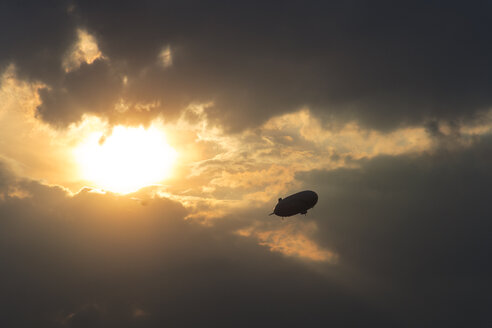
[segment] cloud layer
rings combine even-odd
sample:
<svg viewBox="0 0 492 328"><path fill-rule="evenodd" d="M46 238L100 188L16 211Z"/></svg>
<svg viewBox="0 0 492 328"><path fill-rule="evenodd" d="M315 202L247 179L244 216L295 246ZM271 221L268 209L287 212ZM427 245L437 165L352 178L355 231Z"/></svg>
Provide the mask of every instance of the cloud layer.
<svg viewBox="0 0 492 328"><path fill-rule="evenodd" d="M487 282L492 274L487 255L492 246L488 234L491 228L489 201L491 194L485 187L490 181L490 137L465 151L445 151L425 156L385 156L363 161L360 168L305 172L297 176L300 182L317 190L320 196L319 205L305 218L297 218L289 222L273 221L258 210L238 211L207 226L182 219L189 213L179 203L161 198L140 198L146 193L124 196L95 193L85 189L72 197L61 189L18 178L2 168L0 206L2 277L5 292L1 295L2 325L95 327L99 326L150 327L166 325L193 326L205 322L221 325L248 326L254 325L317 326L330 323L336 326L359 326L366 324L390 327L487 325L491 291ZM288 234L301 232L311 225L310 239L294 234L291 241ZM335 256L337 261L317 262L316 256ZM299 261L295 256L295 246L301 251ZM301 252L312 251L313 259Z"/></svg>
<svg viewBox="0 0 492 328"><path fill-rule="evenodd" d="M206 1L26 1L0 2L0 69L2 73L0 94L0 327L195 327L201 325L231 327L322 327L490 327L492 229L490 203L492 127L490 2L427 1L402 2L357 0L339 3L312 1L254 2ZM125 196L80 187L88 184L77 173L73 149L96 131L104 142L115 124L157 126L168 134L168 142L180 155L172 179ZM319 204L307 214L282 221L268 215L277 198L307 188L319 192Z"/></svg>
<svg viewBox="0 0 492 328"><path fill-rule="evenodd" d="M2 22L11 33L4 33L0 43L7 46L0 59L2 63L14 62L24 76L44 82L50 88L40 92L43 103L39 108L40 117L52 123L65 124L78 120L83 112L92 112L117 120L146 122L160 113L171 119L191 103L208 103L207 113L212 120L230 130L239 130L257 125L276 115L308 107L324 119L359 122L368 127L379 129L392 129L404 125L417 125L434 119L460 122L472 118L476 113L490 108L491 49L488 34L490 27L490 4L483 2L465 5L461 2L420 1L408 3L353 1L345 3L296 2L268 3L232 3L220 1L200 2L114 1L98 2L88 1L69 3L54 1L51 5L27 1L21 6L9 3L2 4ZM97 61L66 73L63 67L81 28L93 35L104 57ZM127 111L125 116L119 115L114 108L123 101Z"/></svg>
<svg viewBox="0 0 492 328"><path fill-rule="evenodd" d="M155 199L142 202L130 197L98 194L85 190L72 197L60 188L45 186L33 181L18 180L3 171L0 207L2 279L4 292L0 298L2 309L1 324L5 326L80 327L160 327L164 325L191 327L208 322L221 326L250 326L302 324L313 325L319 322L346 322L348 326L357 325L365 321L385 322L375 310L318 273L307 268L234 233L241 223L226 223L210 228L183 219L187 211L178 203L164 199ZM360 314L356 317L346 318L346 314L354 311Z"/></svg>

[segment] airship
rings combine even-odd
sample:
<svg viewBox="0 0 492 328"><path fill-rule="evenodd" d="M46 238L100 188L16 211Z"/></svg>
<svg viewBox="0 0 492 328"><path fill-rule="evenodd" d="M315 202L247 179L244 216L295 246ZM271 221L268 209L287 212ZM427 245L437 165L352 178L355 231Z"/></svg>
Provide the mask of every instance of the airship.
<svg viewBox="0 0 492 328"><path fill-rule="evenodd" d="M309 190L305 190L294 194L282 199L283 198L279 198L274 210L270 215L274 214L281 217L287 217L292 216L298 214L307 214L308 210L314 207L318 200L318 195L313 191Z"/></svg>

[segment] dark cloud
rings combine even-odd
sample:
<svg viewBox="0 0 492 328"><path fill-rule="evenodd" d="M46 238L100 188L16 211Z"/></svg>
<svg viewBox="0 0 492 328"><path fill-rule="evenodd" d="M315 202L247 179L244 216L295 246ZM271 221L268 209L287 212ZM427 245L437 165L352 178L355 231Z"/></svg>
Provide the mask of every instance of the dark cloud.
<svg viewBox="0 0 492 328"><path fill-rule="evenodd" d="M134 122L140 118L146 120L160 113L172 117L190 102L215 102L207 111L211 119L231 129L240 129L256 125L275 115L308 106L323 117L350 120L354 119L374 128L389 129L406 124L419 124L430 119L455 120L470 118L478 111L490 108L490 85L492 47L489 40L491 6L489 2L464 3L456 1L414 1L405 3L388 1L352 1L340 3L293 1L279 2L173 1L162 2L154 1L82 1L74 4L68 12L69 3L55 1L53 6L25 3L4 4L2 9L4 29L14 33L3 33L4 59L13 60L26 72L51 84L55 75L63 81L60 59L74 39L76 27L82 27L95 35L103 52L130 81L122 96L131 104ZM78 115L69 116L56 105L62 101L50 99L42 108L44 117L61 116L68 119L76 119ZM166 68L158 63L158 53L167 45L172 51L172 66ZM140 113L133 105L150 103L159 103L149 112ZM75 99L79 98L78 88L70 91ZM59 90L52 95L62 97ZM113 108L107 105L108 115Z"/></svg>
<svg viewBox="0 0 492 328"><path fill-rule="evenodd" d="M79 69L67 73L64 77L59 87L51 88L43 88L39 92L42 103L38 108L38 113L41 118L49 122L56 124L62 124L78 121L84 113L96 113L103 114L113 107L118 100L123 86L123 78L117 74L107 61L100 59L90 64L82 63Z"/></svg>
<svg viewBox="0 0 492 328"><path fill-rule="evenodd" d="M217 326L317 326L328 323L356 328L367 321L382 326L393 326L390 319L371 304L299 262L281 256L257 245L251 240L232 234L238 224L227 222L208 228L183 219L187 212L180 204L166 199L149 199L146 206L132 198L98 194L85 190L70 198L61 188L45 186L33 181L17 180L1 190L3 196L0 202L0 252L2 291L0 298L0 325L7 327L159 327L166 326L195 327L205 323ZM19 197L6 192L13 189L26 191Z"/></svg>
<svg viewBox="0 0 492 328"><path fill-rule="evenodd" d="M97 328L98 327L102 327L101 319L102 315L100 308L97 304L89 304L86 305L76 312L70 314L63 320L61 322L68 327L78 328L93 327Z"/></svg>
<svg viewBox="0 0 492 328"><path fill-rule="evenodd" d="M234 233L263 217L259 210L237 213L206 227L184 218L188 213L180 203L166 199L141 199L82 191L71 197L61 188L15 177L0 161L0 327L146 327L211 325L216 326L289 326L476 327L491 326L488 314L492 301L490 252L492 248L490 219L491 137L461 139L459 124L491 106L490 3L422 1L399 3L386 1L310 2L140 1L54 2L14 1L0 3L0 67L14 62L21 78L46 83L40 91L39 117L58 126L79 120L83 113L94 113L124 123L147 122L160 113L171 119L191 102L214 102L205 110L211 120L233 131L257 125L273 116L306 106L323 119L356 120L372 128L390 129L407 124L425 124L428 133L438 140L435 153L350 161L361 168L298 173L297 179L320 194L319 202L307 218L296 217L291 220L314 220L319 228L314 240L323 248L338 254L338 264L316 264L285 257ZM96 36L104 57L66 72L62 61L76 41L78 27ZM171 48L172 66L159 64L158 54L166 47ZM215 195L228 200L235 189L227 186ZM129 108L114 112L114 107L122 98ZM258 170L254 163L242 162L247 172ZM281 133L274 141L291 142ZM443 119L449 132L440 129Z"/></svg>
<svg viewBox="0 0 492 328"><path fill-rule="evenodd" d="M487 186L492 182L490 147L492 140L489 136L470 149L440 151L435 154L421 156L381 157L360 163L361 169L341 169L329 172L315 171L298 176L308 186L318 191L320 196L319 202L313 213L319 227L318 242L340 254L340 265L351 272L354 280L359 279L372 286L369 290L372 298L376 299L411 326L453 326L457 327L469 325L484 327L490 324L488 310L492 304L490 279L492 272L489 256L492 245L490 234L492 227L490 201L492 194Z"/></svg>
<svg viewBox="0 0 492 328"><path fill-rule="evenodd" d="M22 78L27 78L44 81L49 84L56 82L64 72L61 63L64 55L76 38L76 23L68 14L68 2L60 0L49 0L45 2L23 0L21 1L2 1L0 5L0 42L2 50L0 56L0 68L4 68L7 64L15 63Z"/></svg>
<svg viewBox="0 0 492 328"><path fill-rule="evenodd" d="M307 172L297 176L302 182L319 193L319 203L306 217L295 217L288 220L314 220L319 229L315 237L320 246L338 253L338 264L309 264L271 252L251 239L233 234L237 229L248 226L257 219L268 220L270 229L287 223L273 221L258 209L248 212L243 211L207 227L183 219L188 213L179 203L165 199L145 199L93 193L87 189L70 198L63 189L16 178L5 170L1 170L0 197L0 254L2 287L0 324L4 326L129 327L196 326L205 322L220 326L313 326L328 325L350 327L371 326L394 327L461 327L465 325L480 327L489 325L488 310L492 304L490 282L492 271L489 255L491 248L490 193L486 187L492 182L490 149L492 139L484 138L471 148L438 151L433 155L384 157L359 162L362 168Z"/></svg>

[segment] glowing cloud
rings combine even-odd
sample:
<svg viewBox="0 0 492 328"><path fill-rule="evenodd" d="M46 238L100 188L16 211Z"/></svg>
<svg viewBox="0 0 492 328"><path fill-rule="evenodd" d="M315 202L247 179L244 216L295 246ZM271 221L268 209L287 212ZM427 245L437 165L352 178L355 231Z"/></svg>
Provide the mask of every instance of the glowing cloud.
<svg viewBox="0 0 492 328"><path fill-rule="evenodd" d="M85 30L79 29L77 32L77 40L64 60L62 64L66 72L68 72L78 68L83 62L90 64L99 58L103 57L101 51L100 51L95 37L90 34Z"/></svg>
<svg viewBox="0 0 492 328"><path fill-rule="evenodd" d="M168 67L172 65L172 56L171 49L168 45L167 47L163 48L158 57L160 62L163 67Z"/></svg>

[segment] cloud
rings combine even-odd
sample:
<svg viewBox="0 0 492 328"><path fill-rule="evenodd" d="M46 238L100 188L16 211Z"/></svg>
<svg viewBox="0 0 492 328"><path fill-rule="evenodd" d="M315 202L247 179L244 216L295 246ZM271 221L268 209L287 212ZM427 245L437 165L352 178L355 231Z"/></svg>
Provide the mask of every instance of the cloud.
<svg viewBox="0 0 492 328"><path fill-rule="evenodd" d="M425 1L406 3L353 1L341 3L297 2L268 3L211 1L163 2L147 1L5 2L0 2L0 34L2 79L0 93L0 256L2 285L0 326L121 327L195 326L208 322L218 326L409 326L487 326L490 306L490 205L492 112L490 91L490 4ZM86 188L77 175L71 150L95 131L106 137L115 124L147 126L159 121L169 135L169 142L180 154L180 164L173 177L160 186L153 186L123 197ZM315 189L321 198L307 216L282 220L267 216L277 199L300 189Z"/></svg>
<svg viewBox="0 0 492 328"><path fill-rule="evenodd" d="M77 327L81 328L84 327L102 327L101 318L102 316L101 311L96 304L90 304L85 306L77 312L70 313L62 322L64 326L76 328Z"/></svg>
<svg viewBox="0 0 492 328"><path fill-rule="evenodd" d="M417 326L429 321L436 325L465 326L473 316L474 326L487 325L486 308L490 303L488 282L492 269L487 256L492 246L488 233L492 226L489 201L491 194L486 186L492 179L489 168L492 163L489 150L492 140L488 135L471 148L456 150L443 149L431 155L390 157L383 156L363 161L361 167L356 169L343 168L330 171L317 170L301 173L297 177L307 186L317 191L320 196L317 206L311 211L318 228L314 239L320 246L335 251L339 256L339 264L371 287L368 293L409 325ZM453 315L453 309L460 309L460 313L468 313L463 317ZM426 311L430 305L433 311Z"/></svg>
<svg viewBox="0 0 492 328"><path fill-rule="evenodd" d="M82 63L92 64L96 59L103 57L103 56L98 47L97 42L94 37L85 31L85 30L79 29L77 31L77 40L74 44L70 52L66 56L62 64L66 72L70 72L71 71L79 68Z"/></svg>
<svg viewBox="0 0 492 328"><path fill-rule="evenodd" d="M255 222L255 224L239 230L236 232L241 236L250 237L254 237L258 239L260 245L268 246L272 252L279 252L286 255L299 257L300 259L314 261L327 262L333 264L337 262L337 255L330 251L319 247L310 237L317 231L317 227L313 220L306 223L300 223L295 221L286 223L279 228L276 223L267 225L263 222Z"/></svg>
<svg viewBox="0 0 492 328"><path fill-rule="evenodd" d="M190 327L206 321L220 325L249 326L301 324L314 325L320 322L335 322L355 326L368 321L383 324L388 323L376 310L303 264L270 251L267 246L258 246L254 240L233 233L245 223L226 221L208 227L182 218L188 213L179 203L163 198L147 198L145 207L131 196L121 196L97 193L87 188L72 196L59 187L43 185L35 181L15 178L9 173L2 171L2 176L12 177L12 181L2 178L0 208L0 257L2 261L1 279L4 283L4 292L0 297L0 304L4 312L0 319L1 326L120 327L134 326L157 327L164 325ZM28 198L9 195L7 191L14 186L29 193ZM358 317L347 318L346 314L355 311Z"/></svg>
<svg viewBox="0 0 492 328"><path fill-rule="evenodd" d="M39 110L43 118L51 122L69 123L80 119L79 111L93 112L120 121L145 122L161 114L173 120L187 106L194 103L214 103L206 110L210 120L231 132L260 125L272 117L307 107L326 122L337 121L356 121L365 127L380 130L391 130L409 125L420 125L432 120L460 121L473 119L477 113L490 108L490 52L488 33L491 21L484 13L491 11L488 3L464 5L460 2L420 1L404 4L382 1L369 4L363 0L340 4L313 2L302 4L292 1L273 4L210 2L206 5L199 2L159 2L150 0L139 4L129 1L105 2L81 1L70 4L55 1L51 6L27 1L22 8L10 3L2 4L4 29L14 33L5 33L0 41L4 46L2 63L14 62L24 77L39 80L53 88L51 96L44 94L43 105ZM118 74L127 81L126 88L110 89L102 107L99 103L81 106L76 102L64 102L65 98L84 100L86 93L71 87L62 62L77 39L77 32L82 29L97 40L97 46ZM130 111L125 116L115 115L114 108L123 99ZM108 69L94 62L91 69L101 76ZM137 106L156 104L148 111L138 111Z"/></svg>
<svg viewBox="0 0 492 328"><path fill-rule="evenodd" d="M317 326L328 323L355 327L368 323L387 327L425 325L461 326L466 323L476 326L485 325L490 304L488 282L492 268L488 262L490 245L489 192L484 186L492 179L490 172L490 136L482 136L474 145L416 155L381 156L360 160L358 167L298 172L296 178L300 184L316 190L320 197L317 206L304 217L296 217L283 222L269 217L258 207L247 209L239 207L205 226L194 220L183 220L191 213L178 202L155 196L149 197L145 191L127 196L96 193L87 188L72 196L63 189L16 177L3 168L0 175L0 257L3 263L2 280L9 283L0 301L7 314L1 318L2 325L68 325L91 320L105 326L137 326L150 327L166 325L194 326L204 320L226 325L293 325Z"/></svg>
<svg viewBox="0 0 492 328"><path fill-rule="evenodd" d="M63 1L51 0L44 3L33 1L25 1L21 5L14 1L4 1L0 6L0 26L2 31L8 31L8 33L0 33L0 43L3 49L0 59L0 67L5 67L12 63L18 67L21 77L34 80L39 80L48 84L55 82L64 72L61 64L65 53L76 38L76 23L67 11L68 5Z"/></svg>
<svg viewBox="0 0 492 328"><path fill-rule="evenodd" d="M39 93L42 103L37 109L38 113L43 120L60 125L64 125L68 123L80 121L84 113L85 114L103 113L114 107L123 86L123 79L114 71L109 63L103 59L96 59L91 64L82 62L79 68L71 71L64 75L62 83L63 87L55 87L54 89L44 88L39 91Z"/></svg>

